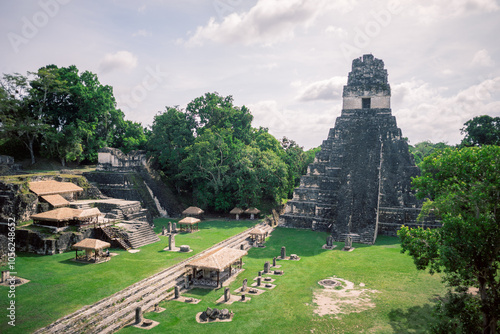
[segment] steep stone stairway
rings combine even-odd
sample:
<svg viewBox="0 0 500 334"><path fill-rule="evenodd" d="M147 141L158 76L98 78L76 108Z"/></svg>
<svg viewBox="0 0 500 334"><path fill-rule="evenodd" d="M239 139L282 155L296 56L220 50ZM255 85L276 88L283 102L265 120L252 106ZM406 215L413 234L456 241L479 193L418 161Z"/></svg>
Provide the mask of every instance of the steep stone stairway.
<svg viewBox="0 0 500 334"><path fill-rule="evenodd" d="M154 232L150 225L147 222L136 221L132 222L122 222L127 223L135 229L127 232L128 237L127 241L131 246L133 248L138 248L142 246L150 244L161 240ZM123 225L122 223L117 225Z"/></svg>
<svg viewBox="0 0 500 334"><path fill-rule="evenodd" d="M121 236L117 235L117 234L113 228L106 226L105 227L101 227L101 230L103 234L103 239L112 242L112 246L114 241L116 243L125 250L131 249L131 247Z"/></svg>
<svg viewBox="0 0 500 334"><path fill-rule="evenodd" d="M136 308L140 306L144 312L163 300L173 295L173 287L181 283L185 270L185 264L217 248L222 247L240 248L242 244L245 249L251 248L249 236L253 227L249 229L223 241L196 255L164 270L152 276L134 284L92 305L86 306L79 310L58 320L51 324L36 331L35 334L50 333L111 333L132 322L134 318ZM269 233L274 229L265 223L257 226Z"/></svg>

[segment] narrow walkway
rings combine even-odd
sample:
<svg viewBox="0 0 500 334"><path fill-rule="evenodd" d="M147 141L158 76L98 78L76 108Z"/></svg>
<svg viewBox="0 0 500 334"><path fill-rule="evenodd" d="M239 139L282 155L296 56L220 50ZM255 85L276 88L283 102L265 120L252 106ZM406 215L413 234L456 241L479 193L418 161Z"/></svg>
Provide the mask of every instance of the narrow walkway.
<svg viewBox="0 0 500 334"><path fill-rule="evenodd" d="M185 272L185 264L221 246L235 248L240 248L242 244L245 249L250 248L249 238L252 227L205 250L181 262L130 286L92 305L86 306L77 311L62 318L49 325L34 332L35 334L50 333L112 333L133 321L136 307L141 307L144 312L173 294L173 287L181 283ZM272 232L272 227L260 223L259 227L265 231Z"/></svg>

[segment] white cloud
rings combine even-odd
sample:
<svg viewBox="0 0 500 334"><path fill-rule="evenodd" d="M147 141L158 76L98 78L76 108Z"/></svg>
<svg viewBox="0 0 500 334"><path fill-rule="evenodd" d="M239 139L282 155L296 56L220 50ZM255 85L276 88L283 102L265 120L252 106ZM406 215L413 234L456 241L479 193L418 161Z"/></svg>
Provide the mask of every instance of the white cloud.
<svg viewBox="0 0 500 334"><path fill-rule="evenodd" d="M410 11L406 8L408 12L418 17L420 21L427 22L439 21L449 17L460 17L483 13L498 11L500 8L496 0L450 0L446 1L420 0L417 6Z"/></svg>
<svg viewBox="0 0 500 334"><path fill-rule="evenodd" d="M494 97L500 93L500 76L471 86L453 95L446 97L442 95L443 89L437 89L422 81L410 81L395 85L392 90L393 102L392 110L405 137L409 137L413 144L427 139L433 142L446 141L452 144L459 143L462 137L459 131L465 122L480 115L500 116L500 102Z"/></svg>
<svg viewBox="0 0 500 334"><path fill-rule="evenodd" d="M486 49L483 49L476 52L473 57L472 62L473 65L490 67L494 65L494 62Z"/></svg>
<svg viewBox="0 0 500 334"><path fill-rule="evenodd" d="M323 140L327 138L329 129L334 126L335 118L339 115L340 109L336 110L325 110L321 108L310 110L310 108L290 107L281 104L274 100L265 100L252 104L248 105L254 117L253 126L256 127L262 126L268 128L270 133L277 138L281 138L285 136L296 141L299 145L303 146L307 149L319 146Z"/></svg>
<svg viewBox="0 0 500 334"><path fill-rule="evenodd" d="M115 70L127 70L135 68L137 65L137 57L128 51L119 51L113 54L106 54L104 58L101 61L99 67L100 72L104 73L111 72Z"/></svg>
<svg viewBox="0 0 500 334"><path fill-rule="evenodd" d="M336 27L331 25L325 29L326 34L327 33L333 34L343 39L347 38L349 34L348 33L346 30L340 27Z"/></svg>
<svg viewBox="0 0 500 334"><path fill-rule="evenodd" d="M284 40L292 38L297 27L306 28L312 24L317 17L323 14L328 10L334 8L340 12L352 10L353 6L352 2L345 0L341 0L333 2L326 0L260 0L248 12L240 13L232 13L227 16L219 23L212 16L206 26L198 27L195 33L185 44L192 46L202 45L206 41L210 41L218 43L241 43L247 45L259 44L268 45Z"/></svg>
<svg viewBox="0 0 500 334"><path fill-rule="evenodd" d="M311 83L306 86L301 88L299 93L297 99L301 101L322 100L333 100L340 99L343 90L343 86L348 82L346 77L337 76L329 79L318 81Z"/></svg>
<svg viewBox="0 0 500 334"><path fill-rule="evenodd" d="M148 31L144 29L141 29L137 31L132 34L132 37L136 37L139 36L143 37L147 37L152 35L151 31Z"/></svg>

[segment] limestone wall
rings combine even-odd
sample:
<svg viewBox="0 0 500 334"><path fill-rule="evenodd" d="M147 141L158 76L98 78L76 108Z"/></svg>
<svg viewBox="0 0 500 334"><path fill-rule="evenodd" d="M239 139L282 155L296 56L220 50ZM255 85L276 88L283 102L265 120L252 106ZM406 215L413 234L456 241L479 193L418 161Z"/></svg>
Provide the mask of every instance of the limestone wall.
<svg viewBox="0 0 500 334"><path fill-rule="evenodd" d="M362 109L362 98L370 98L371 104L371 108L390 108L390 96L373 96L371 97L367 95L363 95L358 97L343 97L343 110L356 109Z"/></svg>
<svg viewBox="0 0 500 334"><path fill-rule="evenodd" d="M132 151L128 154L124 154L120 149L106 147L99 150L98 153L98 165L96 169L100 171L129 171L134 168L144 166L146 163L146 156L145 151Z"/></svg>
<svg viewBox="0 0 500 334"><path fill-rule="evenodd" d="M93 229L89 229L83 232L64 232L56 235L34 231L21 228L16 230L16 250L19 251L33 253L41 255L51 255L65 252L66 251L70 251L72 245L86 238L93 238ZM7 225L0 225L0 234L7 234Z"/></svg>

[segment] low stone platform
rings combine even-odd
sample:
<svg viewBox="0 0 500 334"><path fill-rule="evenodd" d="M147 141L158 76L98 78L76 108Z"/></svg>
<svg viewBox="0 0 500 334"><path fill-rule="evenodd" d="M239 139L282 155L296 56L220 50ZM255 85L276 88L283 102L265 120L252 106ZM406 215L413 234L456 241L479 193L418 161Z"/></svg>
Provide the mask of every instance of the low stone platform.
<svg viewBox="0 0 500 334"><path fill-rule="evenodd" d="M145 319L142 323L133 325L131 326L137 328L141 329L148 330L153 328L160 324L159 322L153 320L147 319Z"/></svg>

